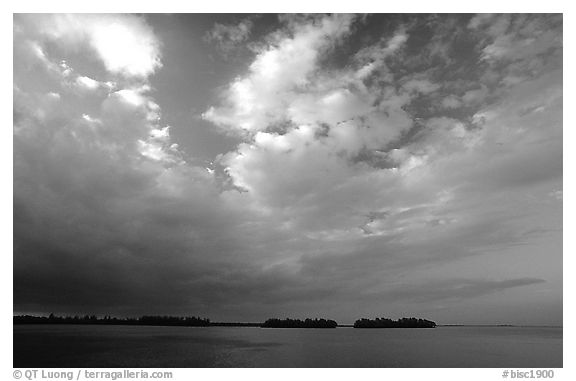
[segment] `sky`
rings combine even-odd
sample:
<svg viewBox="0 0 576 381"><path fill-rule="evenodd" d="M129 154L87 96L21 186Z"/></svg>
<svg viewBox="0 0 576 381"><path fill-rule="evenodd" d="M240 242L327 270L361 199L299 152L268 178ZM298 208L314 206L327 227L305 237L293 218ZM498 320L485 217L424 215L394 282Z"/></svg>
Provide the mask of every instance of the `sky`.
<svg viewBox="0 0 576 381"><path fill-rule="evenodd" d="M273 317L326 317L348 324L361 317L422 317L441 323L562 325L562 14L434 15L402 14L347 15L203 14L15 14L13 30L13 149L14 313L94 314L120 316L151 314L198 315L217 321L261 321Z"/></svg>

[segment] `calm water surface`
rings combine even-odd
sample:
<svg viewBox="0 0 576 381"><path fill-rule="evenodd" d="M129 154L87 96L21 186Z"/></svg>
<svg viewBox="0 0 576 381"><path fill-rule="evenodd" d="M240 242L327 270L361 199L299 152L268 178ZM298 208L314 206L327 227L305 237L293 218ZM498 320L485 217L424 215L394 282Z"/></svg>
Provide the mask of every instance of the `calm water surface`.
<svg viewBox="0 0 576 381"><path fill-rule="evenodd" d="M168 327L53 325L14 326L14 367L250 367L450 367L547 368L562 367L562 328L522 327L439 327L435 329L358 329L348 328L326 329L268 329L241 327Z"/></svg>

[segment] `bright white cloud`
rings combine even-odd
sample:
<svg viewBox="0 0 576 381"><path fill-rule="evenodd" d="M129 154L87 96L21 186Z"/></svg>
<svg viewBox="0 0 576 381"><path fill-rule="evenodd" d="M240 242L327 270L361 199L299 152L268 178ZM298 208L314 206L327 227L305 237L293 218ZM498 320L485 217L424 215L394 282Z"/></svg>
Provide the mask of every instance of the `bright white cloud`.
<svg viewBox="0 0 576 381"><path fill-rule="evenodd" d="M148 76L161 66L160 48L159 43L153 32L143 18L130 15L86 14L57 14L53 15L29 15L21 16L21 21L34 25L38 40L54 41L79 50L86 45L90 47L105 66L109 72L127 77L135 77L144 78Z"/></svg>
<svg viewBox="0 0 576 381"><path fill-rule="evenodd" d="M101 84L97 81L85 76L80 76L76 78L76 85L82 89L91 90L95 90L99 88Z"/></svg>
<svg viewBox="0 0 576 381"><path fill-rule="evenodd" d="M217 124L233 130L252 132L264 130L272 123L282 121L285 108L289 105L291 99L301 88L309 83L310 76L316 68L319 55L333 43L348 32L352 17L345 15L339 15L320 19L313 23L303 25L295 31L293 36L281 38L273 45L260 52L251 65L249 75L236 79L229 87L224 96L225 105L217 108L211 108L204 114L204 118Z"/></svg>

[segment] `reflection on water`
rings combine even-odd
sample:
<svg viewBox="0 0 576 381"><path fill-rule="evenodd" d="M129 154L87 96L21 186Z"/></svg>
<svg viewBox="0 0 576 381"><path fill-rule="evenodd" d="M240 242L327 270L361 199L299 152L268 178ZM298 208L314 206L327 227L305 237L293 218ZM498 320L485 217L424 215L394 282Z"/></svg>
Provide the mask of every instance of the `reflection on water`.
<svg viewBox="0 0 576 381"><path fill-rule="evenodd" d="M14 326L14 367L408 367L454 367L543 368L562 367L562 328L526 327L439 327L435 329L365 329L341 328L324 330L306 329L269 329L238 327L142 327L136 326L32 325L28 326Z"/></svg>

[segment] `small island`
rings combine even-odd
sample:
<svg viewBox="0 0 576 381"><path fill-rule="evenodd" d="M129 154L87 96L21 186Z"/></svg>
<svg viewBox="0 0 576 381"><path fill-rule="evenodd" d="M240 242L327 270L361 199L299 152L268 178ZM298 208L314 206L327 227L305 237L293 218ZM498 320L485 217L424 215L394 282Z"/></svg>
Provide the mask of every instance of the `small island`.
<svg viewBox="0 0 576 381"><path fill-rule="evenodd" d="M304 320L296 319L269 319L264 322L261 327L264 328L335 328L339 325L336 321L328 319L310 319L308 318Z"/></svg>
<svg viewBox="0 0 576 381"><path fill-rule="evenodd" d="M410 318L403 318L396 320L385 318L377 318L373 320L363 318L358 320L354 324L354 328L436 328L436 323L432 321L424 319Z"/></svg>

